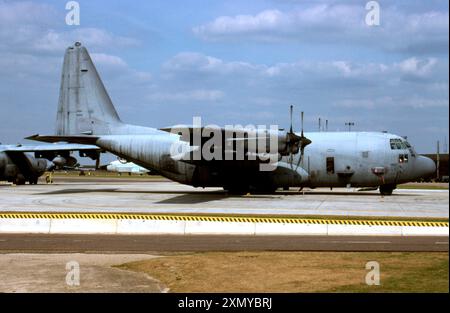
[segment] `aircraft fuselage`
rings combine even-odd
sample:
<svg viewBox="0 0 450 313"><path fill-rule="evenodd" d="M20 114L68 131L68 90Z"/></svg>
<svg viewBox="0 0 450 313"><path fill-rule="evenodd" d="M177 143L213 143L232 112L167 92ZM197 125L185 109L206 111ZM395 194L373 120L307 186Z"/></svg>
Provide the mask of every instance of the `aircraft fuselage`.
<svg viewBox="0 0 450 313"><path fill-rule="evenodd" d="M101 136L96 144L102 148L139 165L158 172L172 180L198 187L223 187L227 189L237 186L242 188L251 187L270 190L286 187L343 187L347 186L362 187L374 187L382 185L394 185L432 176L436 168L433 161L417 154L404 138L387 133L367 132L318 132L304 133L313 142L306 147L303 160L299 161L300 153L293 156L292 164L288 156L282 157L274 171L259 171L258 166L252 166L248 163L235 161L221 162L214 161L197 164L174 160L170 153L171 146L178 140L178 136L156 131L140 135L119 135Z"/></svg>

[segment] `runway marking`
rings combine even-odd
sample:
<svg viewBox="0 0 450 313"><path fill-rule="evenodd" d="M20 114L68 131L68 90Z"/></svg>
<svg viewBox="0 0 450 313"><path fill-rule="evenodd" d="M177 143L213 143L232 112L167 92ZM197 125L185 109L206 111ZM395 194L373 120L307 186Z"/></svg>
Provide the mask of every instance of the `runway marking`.
<svg viewBox="0 0 450 313"><path fill-rule="evenodd" d="M354 244L391 244L391 242L389 241L348 241L345 243Z"/></svg>
<svg viewBox="0 0 450 313"><path fill-rule="evenodd" d="M320 219L296 217L264 217L242 216L225 216L203 215L183 215L128 213L62 213L12 212L1 212L0 219L85 219L128 220L152 220L175 221L217 222L252 223L267 223L290 224L316 224L339 225L368 226L404 226L427 227L449 227L449 222L425 221L380 220L356 220L334 219Z"/></svg>

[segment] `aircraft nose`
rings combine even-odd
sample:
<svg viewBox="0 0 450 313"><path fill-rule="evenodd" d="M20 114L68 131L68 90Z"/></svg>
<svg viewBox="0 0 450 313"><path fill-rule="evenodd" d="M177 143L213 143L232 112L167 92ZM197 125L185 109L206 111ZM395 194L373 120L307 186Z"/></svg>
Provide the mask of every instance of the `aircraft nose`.
<svg viewBox="0 0 450 313"><path fill-rule="evenodd" d="M416 167L417 172L420 176L418 177L423 179L430 178L434 176L436 172L436 166L435 162L431 159L427 157L423 156L419 156L417 160Z"/></svg>

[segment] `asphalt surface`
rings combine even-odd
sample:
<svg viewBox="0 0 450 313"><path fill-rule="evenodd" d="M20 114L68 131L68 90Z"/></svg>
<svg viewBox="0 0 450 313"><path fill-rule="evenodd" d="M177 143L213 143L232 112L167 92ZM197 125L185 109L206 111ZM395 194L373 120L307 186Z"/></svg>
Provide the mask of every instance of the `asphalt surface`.
<svg viewBox="0 0 450 313"><path fill-rule="evenodd" d="M70 177L64 178L56 177L53 185L40 184L36 185L12 186L8 184L0 184L0 212L78 212L145 213L199 214L294 215L372 216L408 217L449 218L449 190L395 190L393 196L382 196L376 191L360 191L356 188L319 188L312 190L306 188L301 192L296 189L281 191L271 195L250 194L246 195L231 195L219 188L196 188L168 181L125 178L120 179L89 177L80 178Z"/></svg>
<svg viewBox="0 0 450 313"><path fill-rule="evenodd" d="M434 237L352 236L252 236L210 235L192 236L162 235L75 235L21 234L0 234L0 253L30 252L49 253L141 253L164 252L211 251L394 251L398 252L411 251L427 251L444 252L448 251L449 243L449 237Z"/></svg>

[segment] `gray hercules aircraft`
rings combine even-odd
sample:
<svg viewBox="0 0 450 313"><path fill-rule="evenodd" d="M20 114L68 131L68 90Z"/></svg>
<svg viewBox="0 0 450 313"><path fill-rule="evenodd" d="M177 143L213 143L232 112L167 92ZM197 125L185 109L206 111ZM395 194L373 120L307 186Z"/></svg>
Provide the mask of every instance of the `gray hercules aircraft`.
<svg viewBox="0 0 450 313"><path fill-rule="evenodd" d="M31 184L37 184L38 178L46 172L56 168L69 167L77 166L77 160L69 154L73 151L79 151L81 156L88 156L98 161L99 157L100 149L96 146L73 144L49 144L36 146L26 145L0 145L0 179L20 185L24 185L27 181Z"/></svg>
<svg viewBox="0 0 450 313"><path fill-rule="evenodd" d="M400 136L379 132L323 132L293 133L292 128L292 106L290 131L279 130L261 131L255 132L258 140L274 136L277 143L277 151L250 150L250 141L256 138L254 132L238 130L228 137L226 128L213 129L197 126L160 129L125 124L120 119L85 47L78 42L66 50L63 67L57 118L57 135L44 136L36 135L27 138L47 142L64 142L95 145L124 159L156 172L172 180L197 187L221 187L231 192L272 192L279 188L300 187L379 187L381 194L391 194L398 184L427 177L434 174L435 164L431 159L418 155L408 142ZM273 170L261 170L261 164L267 163L267 155L276 154L278 162ZM212 152L219 151L219 158L196 157L196 151L206 151ZM218 132L225 139L216 144L208 146L213 133ZM227 158L230 154L235 157L242 144L244 148L244 159L234 158ZM174 146L183 148L179 154L173 152ZM195 138L200 133L200 141Z"/></svg>

